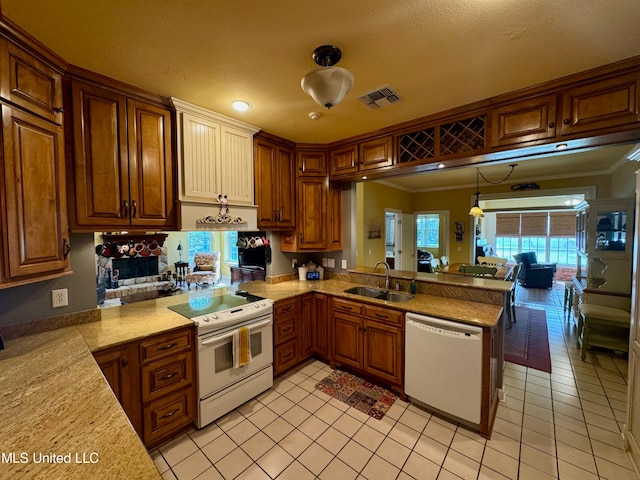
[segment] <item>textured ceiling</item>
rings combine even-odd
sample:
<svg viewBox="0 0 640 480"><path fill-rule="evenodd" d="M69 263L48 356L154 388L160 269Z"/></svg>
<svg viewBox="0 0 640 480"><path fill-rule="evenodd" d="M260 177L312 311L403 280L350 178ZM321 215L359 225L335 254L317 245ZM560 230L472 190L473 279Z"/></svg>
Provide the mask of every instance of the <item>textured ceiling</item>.
<svg viewBox="0 0 640 480"><path fill-rule="evenodd" d="M176 97L244 121L296 142L326 143L395 124L640 54L640 1L554 0L525 1L507 0L273 0L268 2L205 0L0 0L3 13L69 62L163 95ZM315 66L310 53L321 44L336 44L344 53L339 65L353 72L356 85L341 103L328 111L314 103L300 88L300 78ZM402 95L402 101L377 110L368 110L355 97L388 83ZM249 100L254 108L242 114L232 111L230 101L237 98ZM312 122L307 114L318 110L324 117Z"/></svg>

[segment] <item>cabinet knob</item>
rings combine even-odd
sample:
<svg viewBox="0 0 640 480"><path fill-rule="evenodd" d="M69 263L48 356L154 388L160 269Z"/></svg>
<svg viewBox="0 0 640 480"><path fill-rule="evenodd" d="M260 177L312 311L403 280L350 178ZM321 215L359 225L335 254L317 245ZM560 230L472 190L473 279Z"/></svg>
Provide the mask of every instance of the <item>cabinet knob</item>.
<svg viewBox="0 0 640 480"><path fill-rule="evenodd" d="M129 215L129 204L128 200L124 200L123 205L124 210L123 215L124 217L128 217Z"/></svg>
<svg viewBox="0 0 640 480"><path fill-rule="evenodd" d="M549 128L551 129L555 127L555 123L554 122L550 122L548 125L548 129Z"/></svg>
<svg viewBox="0 0 640 480"><path fill-rule="evenodd" d="M137 213L137 204L136 200L132 200L132 217L136 217Z"/></svg>
<svg viewBox="0 0 640 480"><path fill-rule="evenodd" d="M563 123L566 125L570 124L570 120L567 118L565 119L564 119Z"/></svg>
<svg viewBox="0 0 640 480"><path fill-rule="evenodd" d="M124 359L121 362L121 366L124 367L128 366L128 360Z"/></svg>
<svg viewBox="0 0 640 480"><path fill-rule="evenodd" d="M53 107L52 110L53 113L64 113L64 108L60 107Z"/></svg>

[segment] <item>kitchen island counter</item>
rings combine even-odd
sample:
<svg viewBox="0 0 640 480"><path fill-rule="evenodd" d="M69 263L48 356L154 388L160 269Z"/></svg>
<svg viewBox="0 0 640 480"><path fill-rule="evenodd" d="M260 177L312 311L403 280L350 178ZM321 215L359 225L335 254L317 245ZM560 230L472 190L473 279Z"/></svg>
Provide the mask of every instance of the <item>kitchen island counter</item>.
<svg viewBox="0 0 640 480"><path fill-rule="evenodd" d="M252 294L270 299L274 301L282 300L311 292L317 292L349 299L355 301L378 304L404 311L433 316L440 318L483 327L492 327L496 325L502 312L502 306L491 304L474 302L458 299L418 293L414 299L404 302L393 302L347 293L343 290L360 285L352 282L333 279L329 280L309 281L293 280L274 284L258 281L241 284L241 288ZM503 285L508 282L499 282Z"/></svg>
<svg viewBox="0 0 640 480"><path fill-rule="evenodd" d="M22 337L7 341L5 350L0 351L0 395L3 405L3 420L0 426L0 450L4 459L0 464L0 478L34 478L103 479L110 478L161 479L159 473L103 376L77 327L69 327ZM5 461L12 453L14 462Z"/></svg>

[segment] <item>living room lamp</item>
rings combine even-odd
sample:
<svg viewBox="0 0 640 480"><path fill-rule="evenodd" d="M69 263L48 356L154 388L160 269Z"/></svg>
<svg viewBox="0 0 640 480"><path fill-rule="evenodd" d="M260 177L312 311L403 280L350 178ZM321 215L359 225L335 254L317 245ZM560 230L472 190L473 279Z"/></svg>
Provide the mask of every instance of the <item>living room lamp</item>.
<svg viewBox="0 0 640 480"><path fill-rule="evenodd" d="M469 215L475 218L479 218L484 216L484 212L479 205L479 197L481 194L479 191L479 179L480 173L478 167L476 170L476 183L475 202L473 207L469 210Z"/></svg>
<svg viewBox="0 0 640 480"><path fill-rule="evenodd" d="M182 258L181 257L183 249L182 245L180 240L176 250L178 251L179 255L179 261L182 262Z"/></svg>

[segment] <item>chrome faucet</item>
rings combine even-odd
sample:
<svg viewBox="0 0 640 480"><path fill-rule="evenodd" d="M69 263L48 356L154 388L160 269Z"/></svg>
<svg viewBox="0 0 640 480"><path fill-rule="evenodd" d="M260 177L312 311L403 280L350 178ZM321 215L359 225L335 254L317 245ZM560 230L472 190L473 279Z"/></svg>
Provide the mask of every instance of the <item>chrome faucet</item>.
<svg viewBox="0 0 640 480"><path fill-rule="evenodd" d="M382 263L385 267L385 289L388 290L390 289L390 278L389 280L390 267L387 262L382 261L378 261L374 266L374 270Z"/></svg>

